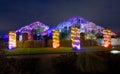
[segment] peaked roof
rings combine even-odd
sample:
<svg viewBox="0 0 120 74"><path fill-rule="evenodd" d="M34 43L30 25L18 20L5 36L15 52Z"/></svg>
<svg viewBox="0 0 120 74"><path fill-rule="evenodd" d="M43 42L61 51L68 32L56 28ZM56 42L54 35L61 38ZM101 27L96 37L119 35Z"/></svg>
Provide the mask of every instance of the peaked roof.
<svg viewBox="0 0 120 74"><path fill-rule="evenodd" d="M43 31L45 31L49 29L50 28L46 25L38 21L36 22L34 22L29 25L27 25L17 30L17 32L28 31L30 31L34 29L43 29Z"/></svg>
<svg viewBox="0 0 120 74"><path fill-rule="evenodd" d="M83 32L91 32L95 31L96 33L100 32L101 33L104 28L95 24L95 23L88 21L81 17L76 16L72 18L71 18L66 21L63 22L59 24L58 25L55 29L60 30L58 31L62 31L62 29L64 29L66 27L70 27L75 26L80 27L80 31Z"/></svg>
<svg viewBox="0 0 120 74"><path fill-rule="evenodd" d="M76 26L80 28L80 32L85 32L98 33L102 33L102 32L104 28L100 26L95 24L95 23L89 21L81 17L77 16L74 17L69 19L68 20L61 23L56 26L52 27L54 28L48 28L50 27L38 21L34 22L29 25L27 25L15 31L17 32L21 32L30 31L34 29L41 30L43 31L39 31L45 33L46 31L46 35L49 31L49 33L52 32L53 29L56 29L60 31L61 32L65 27L69 27L67 28L74 26Z"/></svg>

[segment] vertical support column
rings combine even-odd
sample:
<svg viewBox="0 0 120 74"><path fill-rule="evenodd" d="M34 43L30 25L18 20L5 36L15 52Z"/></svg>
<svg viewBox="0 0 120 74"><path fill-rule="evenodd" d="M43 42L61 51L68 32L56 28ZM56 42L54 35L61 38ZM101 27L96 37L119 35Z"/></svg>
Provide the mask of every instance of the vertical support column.
<svg viewBox="0 0 120 74"><path fill-rule="evenodd" d="M9 34L9 47L7 48L12 49L16 48L16 42L17 38L16 33L15 31L10 31Z"/></svg>
<svg viewBox="0 0 120 74"><path fill-rule="evenodd" d="M103 36L104 40L103 38L104 42L104 47L111 47L111 30L109 29L104 29L103 32Z"/></svg>
<svg viewBox="0 0 120 74"><path fill-rule="evenodd" d="M52 34L52 38L53 44L52 42L53 48L59 48L60 46L59 35L59 31L57 30L53 30Z"/></svg>
<svg viewBox="0 0 120 74"><path fill-rule="evenodd" d="M71 35L72 47L74 50L80 50L81 46L80 48L80 33L79 28L75 27L71 27Z"/></svg>

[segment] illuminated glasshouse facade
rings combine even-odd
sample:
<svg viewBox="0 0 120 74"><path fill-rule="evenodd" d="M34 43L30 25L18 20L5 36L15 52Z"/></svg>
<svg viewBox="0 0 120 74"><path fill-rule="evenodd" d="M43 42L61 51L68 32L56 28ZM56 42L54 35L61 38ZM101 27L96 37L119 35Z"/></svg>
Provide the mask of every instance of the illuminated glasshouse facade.
<svg viewBox="0 0 120 74"><path fill-rule="evenodd" d="M80 17L74 17L70 19L69 19L66 21L61 23L56 26L51 28L48 26L38 21L36 22L31 23L33 24L27 25L26 26L19 28L21 29L16 30L17 40L18 41L33 40L41 41L45 41L46 43L45 42L46 46L45 44L46 47L48 42L47 39L51 40L53 42L55 43L51 43L51 44L55 44L52 46L55 48L62 46L62 44L64 44L65 42L63 40L72 41L71 43L73 43L70 45L74 48L75 47L77 47L77 49L81 49L79 48L85 43L93 43L89 41L92 40L97 41L97 36L103 36L103 32L104 28L95 24L96 23L90 22ZM75 36L78 37L78 40L76 40L76 43L74 39L73 42L71 39L72 34L71 36L72 31L70 30L74 27L78 28L77 29L77 32L80 33L75 35L81 35L79 36ZM57 34L53 34L54 32L52 31L56 31L60 34L58 36L60 37L57 37ZM55 42L55 40L52 40L53 39L58 39L58 41L56 45ZM115 35L112 31L111 34L111 35ZM75 45L77 42L78 46ZM89 40L85 42L84 40ZM83 33L83 35L80 34ZM69 42L67 43L65 44L68 44ZM63 43L61 42L63 41ZM68 45L64 45L66 46ZM55 38L56 37L58 38Z"/></svg>
<svg viewBox="0 0 120 74"><path fill-rule="evenodd" d="M61 34L60 39L69 40L70 38L70 28L73 27L78 27L80 30L79 29L80 33L85 33L85 38L88 39L96 39L96 36L94 35L98 34L102 34L102 32L104 28L95 24L92 22L87 21L84 19L80 17L74 17L70 19L57 25L56 27L51 28L48 26L40 22L35 22L29 25L23 27L17 30L16 31L18 36L19 34L19 40L22 40L22 33L27 33L28 35L28 39L33 39L40 40L43 38L41 37L45 35L49 36L53 34L51 34L52 32L52 30L58 30L60 33Z"/></svg>
<svg viewBox="0 0 120 74"><path fill-rule="evenodd" d="M16 31L17 34L20 41L22 40L22 36L23 34L27 34L28 36L28 40L41 40L42 38L42 36L49 34L49 31L47 30L50 30L48 26L42 23L37 21L38 22L35 22L29 25L23 27L17 30Z"/></svg>

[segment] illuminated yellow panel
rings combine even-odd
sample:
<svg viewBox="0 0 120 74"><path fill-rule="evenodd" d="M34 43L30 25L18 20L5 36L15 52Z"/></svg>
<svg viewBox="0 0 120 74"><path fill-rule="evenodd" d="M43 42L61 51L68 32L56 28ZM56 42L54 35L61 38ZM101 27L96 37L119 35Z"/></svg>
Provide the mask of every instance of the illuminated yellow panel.
<svg viewBox="0 0 120 74"><path fill-rule="evenodd" d="M14 31L10 31L9 34L9 49L17 48L16 47L16 32Z"/></svg>
<svg viewBox="0 0 120 74"><path fill-rule="evenodd" d="M104 43L104 47L110 47L111 45L111 30L109 29L104 29L103 32Z"/></svg>
<svg viewBox="0 0 120 74"><path fill-rule="evenodd" d="M53 30L53 34L52 32L53 36L52 34L53 44L53 48L57 48L60 47L59 36L59 31L57 30Z"/></svg>
<svg viewBox="0 0 120 74"><path fill-rule="evenodd" d="M80 50L80 33L79 28L75 27L71 27L71 37L72 45L73 49L78 50Z"/></svg>

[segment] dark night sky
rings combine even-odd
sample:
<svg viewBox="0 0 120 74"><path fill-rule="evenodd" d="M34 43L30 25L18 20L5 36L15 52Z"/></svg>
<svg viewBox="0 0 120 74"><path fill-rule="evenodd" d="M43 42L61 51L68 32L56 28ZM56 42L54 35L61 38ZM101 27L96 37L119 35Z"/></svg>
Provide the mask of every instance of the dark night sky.
<svg viewBox="0 0 120 74"><path fill-rule="evenodd" d="M120 22L120 0L0 0L0 35L5 34L3 33L8 33L9 30L15 30L20 28L21 27L29 24L36 21L39 21L50 26L56 25L60 23L61 22L66 21L66 20L75 16L80 16L89 21L91 21L103 27L107 27L111 28L114 32L119 32Z"/></svg>

